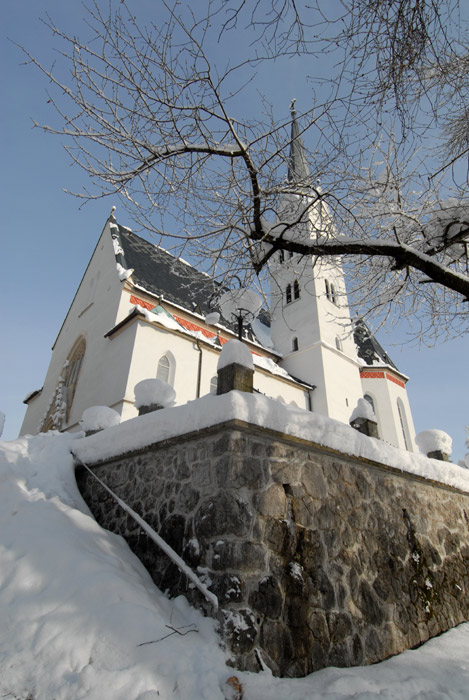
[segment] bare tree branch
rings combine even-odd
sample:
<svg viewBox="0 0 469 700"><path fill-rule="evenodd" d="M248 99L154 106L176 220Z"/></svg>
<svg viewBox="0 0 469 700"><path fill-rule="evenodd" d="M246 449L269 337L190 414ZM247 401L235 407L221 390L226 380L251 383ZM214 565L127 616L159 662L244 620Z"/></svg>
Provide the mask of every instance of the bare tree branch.
<svg viewBox="0 0 469 700"><path fill-rule="evenodd" d="M71 160L85 171L90 183L78 196L87 199L119 194L141 228L173 241L175 252L188 254L195 263L219 278L235 276L260 284L275 253L281 249L303 256L343 260L350 278L352 303L363 312L389 317L417 313L429 333L459 333L467 327L469 198L466 183L456 185L435 174L435 153L423 147L430 133L440 143L451 133L449 151L456 160L467 148L467 64L468 48L450 33L457 0L343 0L339 8L324 10L324 3L299 0L206 0L195 7L183 2L172 5L162 0L154 23L141 23L124 1L105 13L96 1L88 9L88 38L69 37L49 19L45 20L60 48L56 64L49 69L25 50L27 57L49 81L49 101L54 111L53 123L40 127L46 132L64 137ZM271 62L300 56L311 61L320 51L338 59L336 73L311 80L312 101L300 115L280 118L262 95L255 109L245 110L244 92ZM252 37L250 52L220 62L220 42L237 35L236 31ZM291 152L300 144L314 174L305 171L290 178Z"/></svg>

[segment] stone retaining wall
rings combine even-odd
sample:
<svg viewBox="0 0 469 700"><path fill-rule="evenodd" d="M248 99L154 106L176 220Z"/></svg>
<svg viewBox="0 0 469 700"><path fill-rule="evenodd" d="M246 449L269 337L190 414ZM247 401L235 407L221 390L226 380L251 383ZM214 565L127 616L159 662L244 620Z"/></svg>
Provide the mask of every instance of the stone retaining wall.
<svg viewBox="0 0 469 700"><path fill-rule="evenodd" d="M231 421L223 425L153 445L146 450L92 466L97 475L148 522L201 576L220 600L220 631L231 654L233 665L242 670L259 670L261 657L277 676L301 676L329 665L346 666L372 663L417 645L469 618L469 494L385 466L355 459L289 436ZM158 586L172 595L182 594L212 615L209 605L178 570L89 474L77 468L78 485L97 520L105 527L124 536L148 569Z"/></svg>

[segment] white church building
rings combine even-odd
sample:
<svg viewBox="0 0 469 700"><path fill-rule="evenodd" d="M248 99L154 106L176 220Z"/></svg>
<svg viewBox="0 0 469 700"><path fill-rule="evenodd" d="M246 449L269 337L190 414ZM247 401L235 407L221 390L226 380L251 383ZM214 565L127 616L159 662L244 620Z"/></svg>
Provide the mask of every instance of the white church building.
<svg viewBox="0 0 469 700"><path fill-rule="evenodd" d="M26 397L27 410L20 434L32 434L52 429L77 431L84 410L92 406L107 406L116 410L124 421L139 414L134 402L134 387L138 382L155 376L173 385L178 406L211 392L216 393L218 360L222 346L237 335L231 319L221 318L214 326L206 322L207 315L215 310L221 287L210 277L117 223L112 213L107 221L54 344L49 368L42 388ZM364 397L373 407L380 439L400 448L415 451L415 433L406 388L407 377L399 371L362 321L352 325L341 264L319 263L312 258L278 251L271 258L269 270L271 281L270 308L244 329L244 340L254 359L254 390L281 401L348 423L358 400ZM310 175L294 118L290 156L289 181ZM303 225L297 236L312 236L314 227ZM295 194L284 204L287 211Z"/></svg>

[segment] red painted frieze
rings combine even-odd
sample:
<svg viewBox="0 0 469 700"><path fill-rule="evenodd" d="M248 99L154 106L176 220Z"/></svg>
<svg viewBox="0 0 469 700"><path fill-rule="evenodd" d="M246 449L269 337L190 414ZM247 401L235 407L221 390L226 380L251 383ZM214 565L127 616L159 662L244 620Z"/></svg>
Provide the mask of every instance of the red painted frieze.
<svg viewBox="0 0 469 700"><path fill-rule="evenodd" d="M403 388L405 388L405 383L393 376L387 373L386 372L386 377L389 381L393 382L399 386Z"/></svg>
<svg viewBox="0 0 469 700"><path fill-rule="evenodd" d="M360 374L362 378L378 378L382 379L385 378L403 388L405 388L405 383L401 380L386 372L380 371L360 370Z"/></svg>
<svg viewBox="0 0 469 700"><path fill-rule="evenodd" d="M130 303L136 305L138 305L150 311L155 308L155 304L145 301L131 294L130 299Z"/></svg>
<svg viewBox="0 0 469 700"><path fill-rule="evenodd" d="M381 371L362 371L361 369L360 373L362 378L383 378L385 377L385 373Z"/></svg>

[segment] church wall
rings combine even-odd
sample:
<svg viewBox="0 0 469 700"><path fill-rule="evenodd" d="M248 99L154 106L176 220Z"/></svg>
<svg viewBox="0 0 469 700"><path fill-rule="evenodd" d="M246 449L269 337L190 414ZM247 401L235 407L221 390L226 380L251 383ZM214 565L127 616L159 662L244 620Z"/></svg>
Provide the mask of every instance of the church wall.
<svg viewBox="0 0 469 700"><path fill-rule="evenodd" d="M36 433L40 428L56 391L58 381L63 370L64 364L76 340L82 335L86 341L86 349L69 418L67 425L74 425L81 417L83 410L92 405L107 403L109 367L106 357L107 341L103 335L115 324L121 297L122 284L118 276L113 248L108 226L106 226L101 236L54 345L51 359L41 395L28 407L20 434ZM119 374L116 372L113 389L119 382Z"/></svg>
<svg viewBox="0 0 469 700"><path fill-rule="evenodd" d="M289 383L269 374L256 370L254 376L254 390L259 392L269 397L281 400L288 404L293 404L306 410L310 410L310 406L309 389L294 386Z"/></svg>
<svg viewBox="0 0 469 700"><path fill-rule="evenodd" d="M163 354L169 355L173 368L171 382L176 392L176 403L180 405L197 398L197 379L200 355L195 339L189 336L181 335L139 319L135 324L137 328L135 341L125 394L125 399L132 403L134 399L134 387L137 382L152 377L156 377L158 361ZM274 398L281 396L286 403L295 402L300 408L309 408L307 391L281 379L277 376L257 369L254 376L254 389ZM200 396L209 394L211 379L217 376L217 367L219 356L219 351L203 343L199 343L202 355L200 386ZM128 405L125 414L127 419L138 414L137 410Z"/></svg>
<svg viewBox="0 0 469 700"><path fill-rule="evenodd" d="M283 264L275 264L272 268L271 295L270 305L271 315L271 333L273 342L277 351L282 354L291 353L293 337L297 337L300 350L312 344L319 336L319 327L315 295L315 287L310 266L304 260L298 262L295 255L292 259L286 258ZM287 284L293 285L296 278L300 285L300 298L295 300L292 295L291 303L286 303L286 291Z"/></svg>
<svg viewBox="0 0 469 700"><path fill-rule="evenodd" d="M362 397L362 387L357 363L335 349L330 347L322 347L324 375L327 379L325 385L327 395L328 411L328 415L333 418L348 424L353 410L357 404L358 399Z"/></svg>
<svg viewBox="0 0 469 700"><path fill-rule="evenodd" d="M362 377L363 394L369 393L374 400L378 421L379 434L381 439L402 449L407 449L411 451L418 451L415 442L415 431L409 402L406 389L386 378L373 377ZM404 440L397 402L399 398L402 402L408 427L408 435L407 446ZM370 368L370 373L383 371L381 367Z"/></svg>
<svg viewBox="0 0 469 700"><path fill-rule="evenodd" d="M349 666L373 663L417 645L469 618L469 494L389 467L344 455L306 441L234 421L155 444L149 448L92 466L97 475L143 517L172 546L218 596L220 609L217 615L200 594L85 470L76 469L79 487L98 522L124 536L147 567L158 586L174 595L183 594L219 620L220 630L237 668L260 671L258 652L276 676L302 676L326 666Z"/></svg>
<svg viewBox="0 0 469 700"><path fill-rule="evenodd" d="M317 343L316 345L284 358L281 363L284 368L294 376L309 376L310 380L316 387L313 393L313 411L317 412L348 424L350 416L359 398L363 396L359 373L358 364L333 347Z"/></svg>

